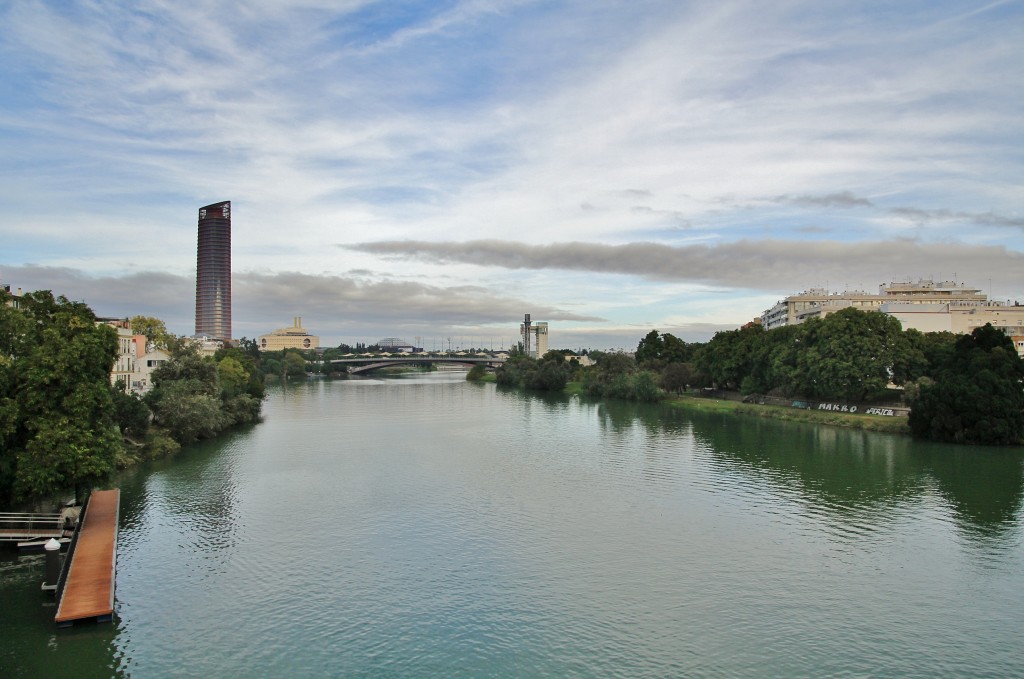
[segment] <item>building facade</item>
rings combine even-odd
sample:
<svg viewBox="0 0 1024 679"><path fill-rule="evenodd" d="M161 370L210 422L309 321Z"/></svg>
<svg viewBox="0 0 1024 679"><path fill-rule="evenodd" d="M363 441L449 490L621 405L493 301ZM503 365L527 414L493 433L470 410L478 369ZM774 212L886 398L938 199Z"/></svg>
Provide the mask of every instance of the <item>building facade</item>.
<svg viewBox="0 0 1024 679"><path fill-rule="evenodd" d="M948 281L936 283L930 280L921 280L915 283L893 282L888 285L881 284L877 294L860 291L830 292L821 288L814 288L786 298L761 314L761 323L767 329L802 323L809 318L822 317L841 309L851 307L866 311L879 311L885 304L916 305L947 305L952 308L970 308L986 306L990 304L986 296L977 289L968 287L964 284Z"/></svg>
<svg viewBox="0 0 1024 679"><path fill-rule="evenodd" d="M0 287L10 296L7 301L7 305L12 308L20 308L20 304L23 293L20 287L16 291L12 291L11 286L7 284L0 284Z"/></svg>
<svg viewBox="0 0 1024 679"><path fill-rule="evenodd" d="M129 319L98 318L96 322L111 326L117 332L118 342L118 354L110 373L110 379L112 386L118 387L124 391L128 392L136 369L137 346L133 339L133 333Z"/></svg>
<svg viewBox="0 0 1024 679"><path fill-rule="evenodd" d="M312 350L319 347L319 337L311 334L303 327L301 317L294 317L292 327L275 330L258 338L258 346L261 351L278 351L290 348L304 350Z"/></svg>
<svg viewBox="0 0 1024 679"><path fill-rule="evenodd" d="M520 326L520 335L523 340L523 349L526 355L533 357L539 358L548 352L548 323L531 321L531 314L525 314L524 321Z"/></svg>
<svg viewBox="0 0 1024 679"><path fill-rule="evenodd" d="M761 323L767 329L802 323L811 318L821 318L845 308L855 308L866 311L878 311L896 317L905 329L914 329L924 332L951 332L957 334L970 334L974 329L990 323L1012 338L1019 353L1024 357L1024 345L1016 339L1024 335L1024 306L991 300L978 289L951 281L937 282L922 280L915 283L892 283L880 286L878 294L855 291L832 293L816 288L786 298L761 314Z"/></svg>
<svg viewBox="0 0 1024 679"><path fill-rule="evenodd" d="M224 201L200 208L198 222L196 296L195 335L216 340L228 340L232 339L231 293L231 201Z"/></svg>

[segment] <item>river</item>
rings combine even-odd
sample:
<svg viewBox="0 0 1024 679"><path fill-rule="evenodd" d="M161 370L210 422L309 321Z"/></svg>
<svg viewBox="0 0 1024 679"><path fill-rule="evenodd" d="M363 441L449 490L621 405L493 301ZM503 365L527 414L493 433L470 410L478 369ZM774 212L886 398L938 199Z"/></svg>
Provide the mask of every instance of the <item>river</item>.
<svg viewBox="0 0 1024 679"><path fill-rule="evenodd" d="M532 395L464 381L462 373L434 373L387 379L319 380L270 390L263 422L124 475L122 481L115 622L55 630L52 605L39 590L44 557L0 552L0 677L150 677L997 677L1024 676L1020 635L1024 625L1024 450L923 445L903 437L614 402Z"/></svg>

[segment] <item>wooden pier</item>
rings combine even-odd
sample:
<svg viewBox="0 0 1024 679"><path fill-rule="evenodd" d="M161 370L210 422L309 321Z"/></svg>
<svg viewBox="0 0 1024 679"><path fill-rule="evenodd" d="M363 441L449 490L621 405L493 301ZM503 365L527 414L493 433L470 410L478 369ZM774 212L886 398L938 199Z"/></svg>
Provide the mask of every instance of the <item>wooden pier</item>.
<svg viewBox="0 0 1024 679"><path fill-rule="evenodd" d="M94 491L88 501L76 541L68 557L70 564L67 568L66 579L58 589L58 607L55 620L59 626L68 626L79 620L109 621L113 618L116 553L119 507L119 489L103 491Z"/></svg>

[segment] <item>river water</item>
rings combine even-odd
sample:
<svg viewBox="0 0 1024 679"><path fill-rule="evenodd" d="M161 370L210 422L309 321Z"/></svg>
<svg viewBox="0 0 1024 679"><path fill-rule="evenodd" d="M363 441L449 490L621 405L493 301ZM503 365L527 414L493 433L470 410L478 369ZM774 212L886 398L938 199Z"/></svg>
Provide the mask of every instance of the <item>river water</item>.
<svg viewBox="0 0 1024 679"><path fill-rule="evenodd" d="M465 382L463 373L435 373L403 378L317 381L271 390L262 423L123 477L115 622L55 630L52 606L40 592L43 557L0 553L0 677L151 677L845 677L1024 676L1024 451L924 445L894 436L559 396L544 397Z"/></svg>

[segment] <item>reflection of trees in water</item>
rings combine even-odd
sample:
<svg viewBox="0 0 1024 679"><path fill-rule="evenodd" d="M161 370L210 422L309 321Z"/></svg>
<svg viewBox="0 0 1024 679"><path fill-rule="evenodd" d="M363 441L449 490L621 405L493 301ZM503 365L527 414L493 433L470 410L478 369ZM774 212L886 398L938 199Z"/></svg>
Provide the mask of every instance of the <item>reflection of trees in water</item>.
<svg viewBox="0 0 1024 679"><path fill-rule="evenodd" d="M939 490L956 512L964 527L976 532L977 536L985 538L999 535L1018 525L1024 494L1024 450L1018 448L968 447L963 446L917 443L910 448L914 461L936 478Z"/></svg>
<svg viewBox="0 0 1024 679"><path fill-rule="evenodd" d="M562 412L567 411L573 397L563 392L539 391L528 391L516 386L495 385L496 392L507 398L511 398L520 402L528 409L538 405L548 412Z"/></svg>
<svg viewBox="0 0 1024 679"><path fill-rule="evenodd" d="M841 515L855 511L888 510L937 486L965 529L976 535L999 535L1016 526L1024 495L1024 452L1020 449L999 449L942 445L914 441L910 438L849 429L765 420L722 414L688 413L694 424L694 437L707 443L715 460L768 472L767 477L794 488L824 510Z"/></svg>
<svg viewBox="0 0 1024 679"><path fill-rule="evenodd" d="M651 404L612 399L602 400L592 400L582 399L581 408L595 412L603 440L609 443L604 450L612 463L623 468L634 462L640 463L639 476L644 481L663 485L680 477L679 457L682 451L692 449L691 423L678 415L678 411Z"/></svg>
<svg viewBox="0 0 1024 679"><path fill-rule="evenodd" d="M70 629L56 631L54 619L56 605L52 596L40 593L40 585L45 578L45 555L41 553L20 553L10 545L3 545L0 550L0 677L52 677L66 675L77 677L121 677L127 674L121 667L121 654L115 642L119 631L117 623L81 623Z"/></svg>
<svg viewBox="0 0 1024 679"><path fill-rule="evenodd" d="M212 440L201 442L184 448L171 458L148 463L123 473L118 480L121 492L119 541L128 545L143 538L153 524L165 524L170 517L175 529L206 550L218 550L230 547L237 528L238 481L235 474L236 458L230 451L233 442L250 435L257 425L246 425Z"/></svg>

